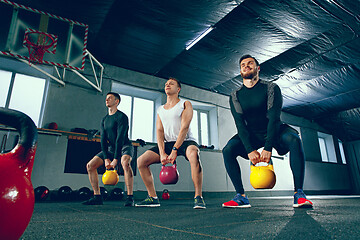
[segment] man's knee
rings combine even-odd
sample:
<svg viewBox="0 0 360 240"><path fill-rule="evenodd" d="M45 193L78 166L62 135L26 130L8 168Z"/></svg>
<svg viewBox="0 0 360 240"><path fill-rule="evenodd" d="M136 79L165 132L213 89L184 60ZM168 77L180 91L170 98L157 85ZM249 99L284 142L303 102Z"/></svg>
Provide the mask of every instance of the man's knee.
<svg viewBox="0 0 360 240"><path fill-rule="evenodd" d="M290 134L289 137L289 143L290 149L297 148L302 148L302 142L300 136L297 134Z"/></svg>
<svg viewBox="0 0 360 240"><path fill-rule="evenodd" d="M95 157L87 163L86 168L87 166L87 171L89 172L96 171L98 167L100 167L103 163L102 159Z"/></svg>
<svg viewBox="0 0 360 240"><path fill-rule="evenodd" d="M202 170L200 159L199 152L197 149L192 149L194 150L189 151L187 155L187 157L190 163L191 168L199 169L198 170L200 173Z"/></svg>
<svg viewBox="0 0 360 240"><path fill-rule="evenodd" d="M124 155L121 159L121 164L124 170L126 170L130 168L131 157L128 155Z"/></svg>
<svg viewBox="0 0 360 240"><path fill-rule="evenodd" d="M199 157L199 153L198 150L192 150L188 152L187 157L188 158L190 162L199 163L200 159Z"/></svg>
<svg viewBox="0 0 360 240"><path fill-rule="evenodd" d="M228 144L223 148L222 153L224 157L225 160L225 157L233 156L234 155L234 151L233 147L229 144Z"/></svg>
<svg viewBox="0 0 360 240"><path fill-rule="evenodd" d="M137 160L137 163L139 170L146 168L147 168L151 165L156 163L160 163L160 159L159 155L155 153L150 150L148 150L140 156Z"/></svg>
<svg viewBox="0 0 360 240"><path fill-rule="evenodd" d="M144 154L140 156L137 160L137 164L139 169L148 167L146 155Z"/></svg>

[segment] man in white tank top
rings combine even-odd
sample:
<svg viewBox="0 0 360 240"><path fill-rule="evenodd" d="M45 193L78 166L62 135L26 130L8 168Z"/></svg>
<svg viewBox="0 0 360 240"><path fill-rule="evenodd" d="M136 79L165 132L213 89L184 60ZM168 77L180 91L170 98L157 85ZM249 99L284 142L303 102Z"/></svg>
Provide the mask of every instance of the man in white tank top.
<svg viewBox="0 0 360 240"><path fill-rule="evenodd" d="M156 129L157 137L157 146L148 150L138 158L137 162L140 174L148 191L148 197L140 203L134 205L138 207L159 207L160 203L156 194L153 177L149 166L157 162L165 165L169 163L174 164L178 155L183 155L189 161L191 168L191 174L195 189L194 208L202 209L206 208L205 203L202 197L202 169L199 157L199 150L198 145L195 141L190 128L190 124L193 114L193 109L190 101L179 100L179 93L181 88L181 84L177 79L169 78L165 85L165 92L167 96L167 102L158 108L157 115Z"/></svg>

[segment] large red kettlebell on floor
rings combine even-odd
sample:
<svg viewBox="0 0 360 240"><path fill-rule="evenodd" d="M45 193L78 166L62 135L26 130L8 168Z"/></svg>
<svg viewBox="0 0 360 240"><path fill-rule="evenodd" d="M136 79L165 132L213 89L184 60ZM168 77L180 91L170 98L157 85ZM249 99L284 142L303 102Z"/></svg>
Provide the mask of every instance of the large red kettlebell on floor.
<svg viewBox="0 0 360 240"><path fill-rule="evenodd" d="M176 167L176 163L175 163L171 166L167 166L163 165L159 176L160 180L164 185L175 184L178 182L179 177L179 173Z"/></svg>
<svg viewBox="0 0 360 240"><path fill-rule="evenodd" d="M34 205L34 192L31 180L31 175L37 143L37 130L35 125L29 117L22 113L17 111L0 108L0 123L12 127L16 128L20 135L19 142L12 151L4 154L0 154L0 239L19 239L25 230L32 216Z"/></svg>

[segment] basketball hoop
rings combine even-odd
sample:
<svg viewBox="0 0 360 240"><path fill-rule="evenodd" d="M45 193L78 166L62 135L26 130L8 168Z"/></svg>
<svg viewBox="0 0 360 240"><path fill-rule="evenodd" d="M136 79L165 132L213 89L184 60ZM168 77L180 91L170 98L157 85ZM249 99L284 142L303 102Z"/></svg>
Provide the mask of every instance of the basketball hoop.
<svg viewBox="0 0 360 240"><path fill-rule="evenodd" d="M26 31L24 37L24 45L28 48L29 52L29 64L43 63L43 57L45 53L45 52L49 52L48 49L49 49L54 45L55 41L52 35L45 32L43 32L35 30L30 30L32 31Z"/></svg>

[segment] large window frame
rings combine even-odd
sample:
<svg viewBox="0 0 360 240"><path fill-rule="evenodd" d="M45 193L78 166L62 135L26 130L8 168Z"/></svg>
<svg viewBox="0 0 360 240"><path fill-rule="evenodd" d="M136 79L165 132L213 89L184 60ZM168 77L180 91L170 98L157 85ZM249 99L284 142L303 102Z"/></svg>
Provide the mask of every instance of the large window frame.
<svg viewBox="0 0 360 240"><path fill-rule="evenodd" d="M192 100L184 98L182 99L189 101L190 101L193 107L194 113L197 114L197 133L193 133L198 135L196 136L198 143L200 145L210 146L213 145L215 149L219 149L218 138L218 132L217 111L217 107L213 105ZM201 114L205 114L207 119L206 130L208 135L206 140L204 143L202 134L203 132L203 125L201 122Z"/></svg>
<svg viewBox="0 0 360 240"><path fill-rule="evenodd" d="M210 145L211 141L211 134L209 120L209 111L193 108L194 112L195 115L196 113L197 126L197 130L196 137L200 145L206 145L204 146ZM205 130L207 134L208 135L206 140L203 139L204 127L202 121L202 117L201 119L202 114L205 114L207 123L205 127L207 128ZM193 118L195 121L194 117L193 115Z"/></svg>
<svg viewBox="0 0 360 240"><path fill-rule="evenodd" d="M346 163L347 165L346 156L345 158L345 153L343 143L341 140L338 140L339 149L340 151L341 163L345 165Z"/></svg>
<svg viewBox="0 0 360 240"><path fill-rule="evenodd" d="M42 92L40 107L38 117L37 119L31 119L34 121L35 125L39 127L42 126L48 90L50 81L48 77L34 69L29 66L24 68L24 63L11 59L4 58L0 57L0 70L6 72L11 73L10 85L7 90L7 96L5 102L4 108L9 110L13 94L16 77L20 75L24 75L21 77L38 78L44 80L44 88ZM47 66L38 66L43 70L50 73L53 72L51 68ZM14 108L18 111L19 109Z"/></svg>
<svg viewBox="0 0 360 240"><path fill-rule="evenodd" d="M336 155L334 143L333 138L333 136L331 135L320 132L318 132L318 140L320 149L321 157L322 162L331 163L338 163Z"/></svg>
<svg viewBox="0 0 360 240"><path fill-rule="evenodd" d="M128 114L129 122L129 138L133 140L137 140L133 138L133 134L134 128L133 124L134 120L134 104L135 98L141 99L148 100L153 102L153 122L152 137L151 142L156 142L156 115L157 108L161 105L161 93L136 87L131 86L114 81L113 80L112 87L112 91L120 94L120 96L126 96L131 97L131 107L130 114ZM121 104L120 102L120 106L121 108Z"/></svg>

